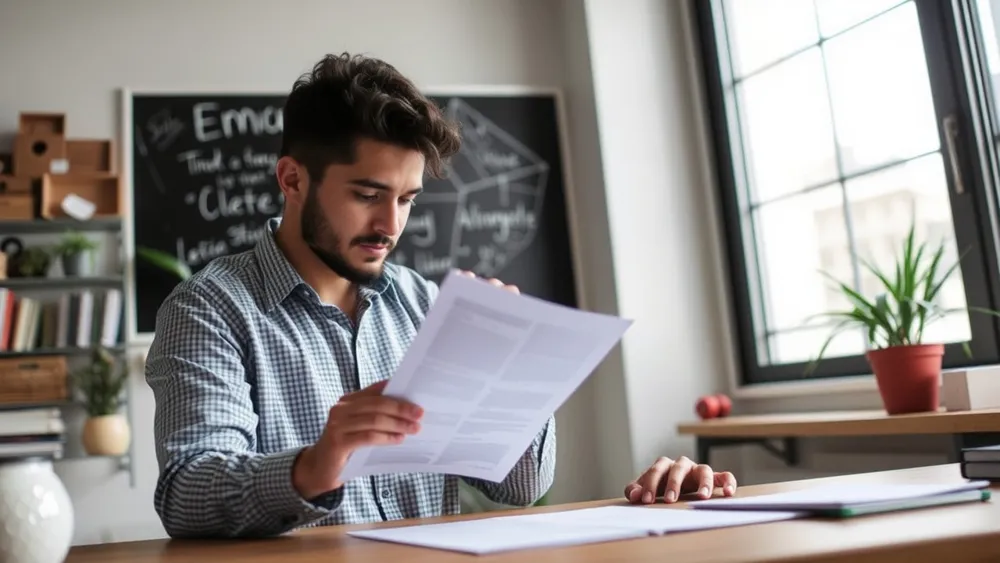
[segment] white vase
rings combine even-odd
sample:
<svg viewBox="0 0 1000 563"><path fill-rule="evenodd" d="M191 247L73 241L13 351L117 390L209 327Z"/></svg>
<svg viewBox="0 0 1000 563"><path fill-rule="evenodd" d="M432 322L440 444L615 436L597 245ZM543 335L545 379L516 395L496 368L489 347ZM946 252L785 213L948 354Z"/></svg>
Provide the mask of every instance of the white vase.
<svg viewBox="0 0 1000 563"><path fill-rule="evenodd" d="M74 513L69 496L62 482L53 470L51 461L47 459L12 459L0 462L0 560L4 563L58 563L64 561L71 545L74 526Z"/></svg>

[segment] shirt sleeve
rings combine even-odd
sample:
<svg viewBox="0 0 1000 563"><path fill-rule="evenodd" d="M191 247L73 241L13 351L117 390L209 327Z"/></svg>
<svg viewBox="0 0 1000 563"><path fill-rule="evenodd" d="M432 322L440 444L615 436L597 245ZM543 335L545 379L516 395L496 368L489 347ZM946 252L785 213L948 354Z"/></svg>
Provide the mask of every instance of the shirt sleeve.
<svg viewBox="0 0 1000 563"><path fill-rule="evenodd" d="M154 494L154 507L170 537L237 537L277 535L321 518L338 509L343 499L342 489L310 501L301 497L292 484L292 467L301 448L266 455L257 452L257 418L245 372L241 349L219 304L226 298L210 298L200 286L188 285L174 292L163 304L157 316L156 336L146 360L145 374L155 398L154 433L160 472Z"/></svg>
<svg viewBox="0 0 1000 563"><path fill-rule="evenodd" d="M550 416L543 428L535 437L529 447L502 481L498 483L472 478L463 478L464 481L481 492L490 500L496 503L513 506L529 506L537 502L549 489L553 483L556 463L556 437L554 416Z"/></svg>

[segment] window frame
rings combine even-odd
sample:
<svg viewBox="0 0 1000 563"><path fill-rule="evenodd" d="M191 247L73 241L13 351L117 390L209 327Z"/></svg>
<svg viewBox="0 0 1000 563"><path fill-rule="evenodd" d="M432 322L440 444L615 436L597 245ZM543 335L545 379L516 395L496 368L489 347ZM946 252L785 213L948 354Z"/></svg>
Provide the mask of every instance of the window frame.
<svg viewBox="0 0 1000 563"><path fill-rule="evenodd" d="M939 151L944 162L956 240L960 252L966 251L961 267L968 307L996 308L1000 298L1000 229L998 225L998 150L993 145L993 102L981 83L985 64L975 27L974 0L911 0L916 6L926 56L940 147ZM741 216L747 207L746 177L733 164L745 160L740 144L744 141L737 116L727 109L732 103L723 85L728 73L728 49L722 23L716 16L726 0L698 0L692 1L702 89L706 94L712 165L716 177L727 286L731 296L729 313L736 332L739 386L838 379L872 374L864 355L824 358L810 375L805 375L808 362L767 365L767 325L761 322L766 295L760 284L760 264L747 264L757 261L752 220L742 221ZM966 356L960 343L946 344L944 369L1000 363L1000 318L981 313L969 312L971 358ZM959 126L954 145L965 192L956 194L954 169L949 165L949 144L941 121L945 115L954 115Z"/></svg>

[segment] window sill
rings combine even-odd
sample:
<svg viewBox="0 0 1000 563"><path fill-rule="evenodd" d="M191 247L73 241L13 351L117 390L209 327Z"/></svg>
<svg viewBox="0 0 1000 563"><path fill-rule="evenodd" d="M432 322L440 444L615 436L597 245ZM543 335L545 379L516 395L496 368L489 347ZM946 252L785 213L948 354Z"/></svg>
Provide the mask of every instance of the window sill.
<svg viewBox="0 0 1000 563"><path fill-rule="evenodd" d="M848 377L825 380L814 380L758 384L742 386L733 386L732 398L743 400L768 399L787 397L814 397L825 394L855 393L864 392L877 392L878 388L873 375Z"/></svg>

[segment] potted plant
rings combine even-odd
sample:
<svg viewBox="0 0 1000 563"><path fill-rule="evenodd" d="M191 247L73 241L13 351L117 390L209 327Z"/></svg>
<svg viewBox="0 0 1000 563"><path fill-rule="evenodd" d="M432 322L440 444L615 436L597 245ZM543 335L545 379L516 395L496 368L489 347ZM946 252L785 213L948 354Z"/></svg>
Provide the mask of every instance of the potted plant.
<svg viewBox="0 0 1000 563"><path fill-rule="evenodd" d="M933 249L926 243L915 244L914 225L911 225L903 246L901 256L897 256L890 272L885 271L862 259L861 266L874 275L880 283L880 292L872 298L862 295L843 282L833 280L852 306L851 310L828 312L820 315L838 320L807 371L811 373L833 339L843 331L863 328L869 348L865 356L873 372L883 404L888 414L936 411L939 407L939 389L945 344L934 342L924 342L924 331L929 325L951 313L967 310L999 315L994 311L976 307L944 309L936 301L943 286L960 264L960 259L946 267L942 262L945 250L943 242ZM962 343L965 354L972 356L967 343Z"/></svg>
<svg viewBox="0 0 1000 563"><path fill-rule="evenodd" d="M90 251L97 249L97 244L81 233L70 231L65 234L54 250L55 254L60 257L64 272L66 276L79 276L89 274L90 270L89 266L91 261L86 259L91 257Z"/></svg>
<svg viewBox="0 0 1000 563"><path fill-rule="evenodd" d="M118 360L106 349L99 347L93 351L90 363L74 374L75 384L81 395L88 415L82 434L83 446L89 455L123 455L128 449L131 437L128 421L119 411L122 404L122 392L127 382L127 372L122 362Z"/></svg>

